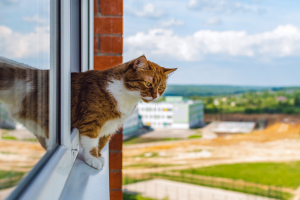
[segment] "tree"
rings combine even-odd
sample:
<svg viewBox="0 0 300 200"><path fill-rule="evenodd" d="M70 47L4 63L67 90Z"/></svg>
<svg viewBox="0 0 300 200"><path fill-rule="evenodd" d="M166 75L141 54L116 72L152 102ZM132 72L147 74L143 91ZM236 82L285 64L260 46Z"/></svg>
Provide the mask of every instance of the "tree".
<svg viewBox="0 0 300 200"><path fill-rule="evenodd" d="M298 96L297 95L294 101L294 106L298 106L296 107L300 106L300 97Z"/></svg>

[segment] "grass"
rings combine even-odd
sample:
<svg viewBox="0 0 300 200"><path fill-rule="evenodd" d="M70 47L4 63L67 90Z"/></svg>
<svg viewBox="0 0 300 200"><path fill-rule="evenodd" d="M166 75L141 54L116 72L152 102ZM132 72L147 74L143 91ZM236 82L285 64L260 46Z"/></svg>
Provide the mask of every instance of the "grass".
<svg viewBox="0 0 300 200"><path fill-rule="evenodd" d="M7 140L17 140L17 138L13 136L2 136L2 139Z"/></svg>
<svg viewBox="0 0 300 200"><path fill-rule="evenodd" d="M257 183L265 185L282 186L290 188L295 189L300 185L300 161L295 162L277 163L244 163L225 165L219 165L185 170L179 171L182 173L192 174L199 175L215 177L221 177L236 180L243 180L247 182Z"/></svg>
<svg viewBox="0 0 300 200"><path fill-rule="evenodd" d="M137 137L133 137L128 139L124 141L123 140L123 145L128 145L142 143L154 142L167 141L171 141L180 140L180 138L147 138Z"/></svg>
<svg viewBox="0 0 300 200"><path fill-rule="evenodd" d="M133 137L123 141L123 145L127 145L143 143L153 142L170 141L182 140L185 138L147 138L137 137ZM188 139L199 138L203 137L202 136L201 131L196 131L196 133L188 137Z"/></svg>
<svg viewBox="0 0 300 200"><path fill-rule="evenodd" d="M37 142L39 141L35 138L30 138L32 139L24 139L21 141L32 142Z"/></svg>
<svg viewBox="0 0 300 200"><path fill-rule="evenodd" d="M3 151L0 151L1 154L7 154L5 155L13 154L17 154L15 153Z"/></svg>
<svg viewBox="0 0 300 200"><path fill-rule="evenodd" d="M9 188L14 186L21 180L25 173L21 172L10 171L6 171L0 170L0 184L0 190L2 189ZM3 180L1 180L1 179L5 179Z"/></svg>
<svg viewBox="0 0 300 200"><path fill-rule="evenodd" d="M198 138L202 138L202 135L198 135L194 134L196 135L191 135L187 138L191 139Z"/></svg>
<svg viewBox="0 0 300 200"><path fill-rule="evenodd" d="M125 185L138 182L143 181L149 180L150 179L149 176L145 177L138 178L134 178L125 176L123 176L122 181L122 185Z"/></svg>
<svg viewBox="0 0 300 200"><path fill-rule="evenodd" d="M176 165L169 164L165 164L149 163L146 163L142 164L138 164L123 166L124 169L131 168L152 168L165 167L174 166Z"/></svg>
<svg viewBox="0 0 300 200"><path fill-rule="evenodd" d="M201 131L197 130L199 131L196 131L196 133L192 135L191 135L187 138L191 139L198 138L202 138L202 136Z"/></svg>
<svg viewBox="0 0 300 200"><path fill-rule="evenodd" d="M0 179L8 178L18 176L22 176L25 174L22 172L8 171L6 171L0 170Z"/></svg>
<svg viewBox="0 0 300 200"><path fill-rule="evenodd" d="M158 153L154 152L147 152L145 153L137 156L133 156L136 157L149 158L153 157L157 157L160 155ZM149 156L144 155L146 154L149 154Z"/></svg>
<svg viewBox="0 0 300 200"><path fill-rule="evenodd" d="M134 194L123 192L123 200L155 200L155 199L144 197L139 194Z"/></svg>

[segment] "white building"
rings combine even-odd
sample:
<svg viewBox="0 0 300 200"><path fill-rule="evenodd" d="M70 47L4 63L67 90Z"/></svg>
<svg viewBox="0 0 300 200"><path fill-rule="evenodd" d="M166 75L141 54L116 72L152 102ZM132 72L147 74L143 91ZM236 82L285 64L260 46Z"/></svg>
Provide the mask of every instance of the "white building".
<svg viewBox="0 0 300 200"><path fill-rule="evenodd" d="M194 101L181 97L166 97L166 99L164 102L154 103L144 103L142 102L138 104L138 112L142 117L142 121L144 125L150 126L153 128L162 128L183 129L187 129L203 125L204 123L203 116L204 112L204 106L202 101Z"/></svg>

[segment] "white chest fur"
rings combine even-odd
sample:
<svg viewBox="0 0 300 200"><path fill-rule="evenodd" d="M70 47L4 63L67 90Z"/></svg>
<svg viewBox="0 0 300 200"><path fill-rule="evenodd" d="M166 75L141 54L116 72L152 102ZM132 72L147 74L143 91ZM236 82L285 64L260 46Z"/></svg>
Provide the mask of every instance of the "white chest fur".
<svg viewBox="0 0 300 200"><path fill-rule="evenodd" d="M137 104L140 99L140 92L138 91L129 91L124 87L123 80L113 80L111 84L110 82L107 88L107 89L115 99L117 101L118 109L121 114L121 118L114 119L109 121L105 123L101 130L100 137L102 137L106 135L113 134L123 123L133 112Z"/></svg>

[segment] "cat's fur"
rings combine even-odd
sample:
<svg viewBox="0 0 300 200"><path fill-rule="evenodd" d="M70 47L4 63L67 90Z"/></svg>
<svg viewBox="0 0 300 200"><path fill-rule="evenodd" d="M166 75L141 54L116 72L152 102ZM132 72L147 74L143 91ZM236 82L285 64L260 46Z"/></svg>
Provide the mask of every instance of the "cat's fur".
<svg viewBox="0 0 300 200"><path fill-rule="evenodd" d="M71 73L71 126L78 129L80 133L80 141L83 148L85 163L99 170L104 164L104 160L101 156L101 151L115 131L122 126L123 122L131 115L137 104L141 99L145 102L153 101L163 94L166 87L166 82L168 75L177 69L167 69L160 66L147 60L144 55L134 60L103 71L98 71L94 70L81 73ZM6 106L12 117L23 124L27 128L36 135L43 147L47 149L47 143L49 136L49 97L49 90L48 85L49 71L30 68L4 59L0 59L0 99Z"/></svg>

